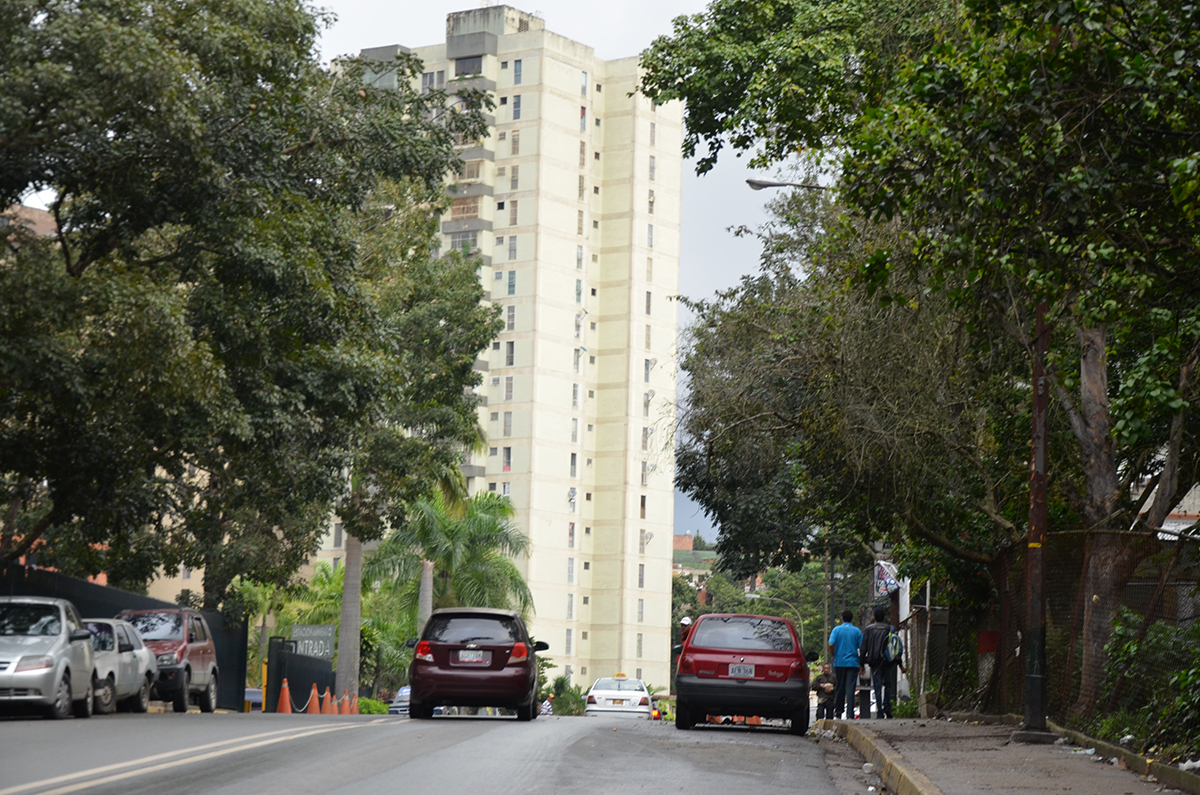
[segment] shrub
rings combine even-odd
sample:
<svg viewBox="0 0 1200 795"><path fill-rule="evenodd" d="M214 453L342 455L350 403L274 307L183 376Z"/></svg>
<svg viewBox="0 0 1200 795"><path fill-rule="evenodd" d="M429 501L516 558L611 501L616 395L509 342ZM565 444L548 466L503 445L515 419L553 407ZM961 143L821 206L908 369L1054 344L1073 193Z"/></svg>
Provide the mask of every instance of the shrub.
<svg viewBox="0 0 1200 795"><path fill-rule="evenodd" d="M388 705L382 701L369 698L359 698L359 710L360 714L370 714L374 715L383 714L387 714Z"/></svg>

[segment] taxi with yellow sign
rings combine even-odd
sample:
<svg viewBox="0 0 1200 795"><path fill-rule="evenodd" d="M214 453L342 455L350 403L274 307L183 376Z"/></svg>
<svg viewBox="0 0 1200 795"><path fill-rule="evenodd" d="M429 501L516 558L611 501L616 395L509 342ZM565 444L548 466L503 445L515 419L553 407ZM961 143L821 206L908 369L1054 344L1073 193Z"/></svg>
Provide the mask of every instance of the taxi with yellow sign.
<svg viewBox="0 0 1200 795"><path fill-rule="evenodd" d="M588 691L585 706L585 715L625 715L648 719L652 718L652 697L643 681L636 679L632 679L623 673L617 673L610 677L597 679Z"/></svg>

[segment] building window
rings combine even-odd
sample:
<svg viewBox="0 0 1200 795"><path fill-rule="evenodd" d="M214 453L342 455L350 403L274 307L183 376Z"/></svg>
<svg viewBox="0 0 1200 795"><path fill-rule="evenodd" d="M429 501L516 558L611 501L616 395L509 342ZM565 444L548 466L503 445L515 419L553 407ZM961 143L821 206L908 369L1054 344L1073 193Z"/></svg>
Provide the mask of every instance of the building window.
<svg viewBox="0 0 1200 795"><path fill-rule="evenodd" d="M653 261L652 257L647 257L646 264L646 281L653 281Z"/></svg>
<svg viewBox="0 0 1200 795"><path fill-rule="evenodd" d="M582 339L582 316L577 314L574 321L575 339Z"/></svg>
<svg viewBox="0 0 1200 795"><path fill-rule="evenodd" d="M652 366L650 359L644 359L644 382L649 383L650 379L650 373Z"/></svg>
<svg viewBox="0 0 1200 795"><path fill-rule="evenodd" d="M463 163L459 174L461 181L474 181L480 179L480 174L481 160L471 160Z"/></svg>
<svg viewBox="0 0 1200 795"><path fill-rule="evenodd" d="M180 569L180 579L185 580L189 580L191 577L192 569L185 564L181 564ZM335 560L339 560L336 557Z"/></svg>
<svg viewBox="0 0 1200 795"><path fill-rule="evenodd" d="M508 240L508 258L511 262L518 258L518 250L517 235L511 235Z"/></svg>
<svg viewBox="0 0 1200 795"><path fill-rule="evenodd" d="M638 599L637 604L637 622L644 622L644 613L645 599ZM640 651L639 654L640 657Z"/></svg>
<svg viewBox="0 0 1200 795"><path fill-rule="evenodd" d="M586 131L587 127L587 110L586 106L581 106L580 111L580 131Z"/></svg>
<svg viewBox="0 0 1200 795"><path fill-rule="evenodd" d="M567 563L567 583L572 585L575 581L575 558L568 558Z"/></svg>
<svg viewBox="0 0 1200 795"><path fill-rule="evenodd" d="M507 341L505 344L505 366L514 366L515 362L515 341Z"/></svg>
<svg viewBox="0 0 1200 795"><path fill-rule="evenodd" d="M504 244L505 240L504 236L497 236L495 239L495 246L497 249L501 248Z"/></svg>
<svg viewBox="0 0 1200 795"><path fill-rule="evenodd" d="M513 411L505 411L503 419L503 436L507 437L512 435L513 427Z"/></svg>
<svg viewBox="0 0 1200 795"><path fill-rule="evenodd" d="M518 201L514 199L508 202L509 216L509 222L510 226L514 226L518 224Z"/></svg>
<svg viewBox="0 0 1200 795"><path fill-rule="evenodd" d="M482 56L473 56L471 57L459 58L455 60L455 76L460 77L466 75L480 74L482 71Z"/></svg>
<svg viewBox="0 0 1200 795"><path fill-rule="evenodd" d="M581 74L581 96L585 97L587 96L588 80L588 73L584 70Z"/></svg>
<svg viewBox="0 0 1200 795"><path fill-rule="evenodd" d="M650 189L648 195L648 214L654 214L655 202L655 193L653 189Z"/></svg>
<svg viewBox="0 0 1200 795"><path fill-rule="evenodd" d="M586 596L585 595L582 599L582 604L587 606L590 602L590 597Z"/></svg>
<svg viewBox="0 0 1200 795"><path fill-rule="evenodd" d="M568 593L566 596L566 619L570 620L574 618L574 594Z"/></svg>
<svg viewBox="0 0 1200 795"><path fill-rule="evenodd" d="M519 185L519 165L513 165L510 170L510 190L517 190Z"/></svg>
<svg viewBox="0 0 1200 795"><path fill-rule="evenodd" d="M577 210L577 235L584 235L584 210Z"/></svg>
<svg viewBox="0 0 1200 795"><path fill-rule="evenodd" d="M648 349L652 348L651 347L652 327L649 323L645 327L644 347Z"/></svg>
<svg viewBox="0 0 1200 795"><path fill-rule="evenodd" d="M594 219L592 223L593 229L598 229L599 227L599 221Z"/></svg>
<svg viewBox="0 0 1200 795"><path fill-rule="evenodd" d="M490 420L495 421L499 420L499 412L490 412ZM495 343L495 349L498 349L498 343Z"/></svg>
<svg viewBox="0 0 1200 795"><path fill-rule="evenodd" d="M645 564L638 564L638 588L645 588Z"/></svg>
<svg viewBox="0 0 1200 795"><path fill-rule="evenodd" d="M497 456L500 450L496 447L489 447L489 456L492 457Z"/></svg>
<svg viewBox="0 0 1200 795"><path fill-rule="evenodd" d="M586 141L580 141L579 154L579 167L581 168L585 167L586 163Z"/></svg>
<svg viewBox="0 0 1200 795"><path fill-rule="evenodd" d="M339 557L333 557L333 570L336 572L340 566L341 558Z"/></svg>
<svg viewBox="0 0 1200 795"><path fill-rule="evenodd" d="M647 224L647 248L654 248L654 228L653 224Z"/></svg>
<svg viewBox="0 0 1200 795"><path fill-rule="evenodd" d="M497 482L488 482L488 488L489 492L497 492Z"/></svg>
<svg viewBox="0 0 1200 795"><path fill-rule="evenodd" d="M501 495L507 497L511 496L511 482L502 482L501 487Z"/></svg>
<svg viewBox="0 0 1200 795"><path fill-rule="evenodd" d="M573 630L570 628L566 628L565 633L564 654L568 656L572 654Z"/></svg>
<svg viewBox="0 0 1200 795"><path fill-rule="evenodd" d="M572 385L572 408L578 408L579 406L580 385L576 383Z"/></svg>
<svg viewBox="0 0 1200 795"><path fill-rule="evenodd" d="M477 248L478 233L473 230L468 232L453 232L450 234L451 246L452 250L460 251L465 254L469 254Z"/></svg>
<svg viewBox="0 0 1200 795"><path fill-rule="evenodd" d="M601 120L599 117L595 117L594 120L594 125L597 127L601 126Z"/></svg>
<svg viewBox="0 0 1200 795"><path fill-rule="evenodd" d="M649 181L656 181L656 160L655 156L649 156Z"/></svg>
<svg viewBox="0 0 1200 795"><path fill-rule="evenodd" d="M583 284L582 280L578 279L576 280L575 297L575 301L578 305L582 303L583 291Z"/></svg>
<svg viewBox="0 0 1200 795"><path fill-rule="evenodd" d="M515 270L509 270L507 276L507 295L515 295L516 289L516 278L517 274ZM648 292L646 296L650 296Z"/></svg>
<svg viewBox="0 0 1200 795"><path fill-rule="evenodd" d="M522 59L517 59L513 61L513 84L518 85L522 83Z"/></svg>
<svg viewBox="0 0 1200 795"><path fill-rule="evenodd" d="M575 523L570 521L568 528L568 533L567 544L568 548L575 548Z"/></svg>
<svg viewBox="0 0 1200 795"><path fill-rule="evenodd" d="M640 495L640 518L645 519L646 517L647 501L647 497L644 495Z"/></svg>
<svg viewBox="0 0 1200 795"><path fill-rule="evenodd" d="M336 550L342 548L343 544L343 524L339 522L334 524L334 531L333 546Z"/></svg>
<svg viewBox="0 0 1200 795"><path fill-rule="evenodd" d="M584 265L584 247L581 245L577 245L577 250L576 265L577 269L582 269Z"/></svg>
<svg viewBox="0 0 1200 795"><path fill-rule="evenodd" d="M471 196L467 197L458 197L453 200L451 211L451 220L460 220L475 219L479 217L480 197L476 196Z"/></svg>
<svg viewBox="0 0 1200 795"><path fill-rule="evenodd" d="M573 354L573 372L577 374L580 372L582 353L581 349L575 348Z"/></svg>
<svg viewBox="0 0 1200 795"><path fill-rule="evenodd" d="M649 440L652 430L650 427L643 427L641 446L643 451L647 451L649 447Z"/></svg>
<svg viewBox="0 0 1200 795"><path fill-rule="evenodd" d="M645 555L646 550L646 546L648 539L646 529L639 529L639 554Z"/></svg>
<svg viewBox="0 0 1200 795"><path fill-rule="evenodd" d="M577 200L581 202L584 201L586 192L585 176L581 174L578 177L578 187Z"/></svg>
<svg viewBox="0 0 1200 795"><path fill-rule="evenodd" d="M505 331L515 331L515 321L516 307L512 305L507 306L505 311L506 315L506 320Z"/></svg>
<svg viewBox="0 0 1200 795"><path fill-rule="evenodd" d="M651 400L654 393L651 392L646 392L643 396L643 417L649 417L650 415Z"/></svg>
<svg viewBox="0 0 1200 795"><path fill-rule="evenodd" d="M512 468L512 447L503 447L502 450L501 459L502 471L506 472L510 472Z"/></svg>
<svg viewBox="0 0 1200 795"><path fill-rule="evenodd" d="M569 472L569 476L573 478L577 476L577 453L571 453L570 456Z"/></svg>
<svg viewBox="0 0 1200 795"><path fill-rule="evenodd" d="M579 423L578 418L572 418L571 442L578 443Z"/></svg>
<svg viewBox="0 0 1200 795"><path fill-rule="evenodd" d="M514 95L512 98L512 120L516 121L521 119L521 95Z"/></svg>
<svg viewBox="0 0 1200 795"><path fill-rule="evenodd" d="M501 383L501 378L498 376L493 376L491 380L492 386L499 387ZM498 349L499 343L496 343Z"/></svg>
<svg viewBox="0 0 1200 795"><path fill-rule="evenodd" d="M583 564L583 568L586 572L586 570L590 570L590 562L585 561Z"/></svg>
<svg viewBox="0 0 1200 795"><path fill-rule="evenodd" d="M645 314L651 314L652 298L652 291L645 291Z"/></svg>
<svg viewBox="0 0 1200 795"><path fill-rule="evenodd" d="M424 73L422 76L422 93L428 93L436 89L440 89L444 88L445 82L445 71L438 71L436 72Z"/></svg>
<svg viewBox="0 0 1200 795"><path fill-rule="evenodd" d="M594 159L595 161L599 161L601 156L599 155L601 154L598 151L594 152Z"/></svg>
<svg viewBox="0 0 1200 795"><path fill-rule="evenodd" d="M640 481L642 486L648 486L649 463L645 461L641 461L641 479Z"/></svg>
<svg viewBox="0 0 1200 795"><path fill-rule="evenodd" d="M520 130L513 130L510 139L510 154L514 156L518 155L520 151Z"/></svg>
<svg viewBox="0 0 1200 795"><path fill-rule="evenodd" d="M504 390L503 401L512 401L514 392L514 376L506 376L504 379Z"/></svg>
<svg viewBox="0 0 1200 795"><path fill-rule="evenodd" d="M656 146L656 123L651 121L650 126L649 144L652 146Z"/></svg>

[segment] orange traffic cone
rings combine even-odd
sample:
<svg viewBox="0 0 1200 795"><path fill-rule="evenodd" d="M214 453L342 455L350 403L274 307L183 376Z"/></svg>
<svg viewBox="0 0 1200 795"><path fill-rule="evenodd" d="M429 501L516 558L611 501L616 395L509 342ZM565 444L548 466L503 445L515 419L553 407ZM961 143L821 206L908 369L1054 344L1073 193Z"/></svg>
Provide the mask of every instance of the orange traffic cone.
<svg viewBox="0 0 1200 795"><path fill-rule="evenodd" d="M350 714L355 715L361 714L359 712L358 696L355 694L352 699L350 710Z"/></svg>
<svg viewBox="0 0 1200 795"><path fill-rule="evenodd" d="M323 697L321 709L321 714L336 714L332 704L332 699L329 686L327 687Z"/></svg>
<svg viewBox="0 0 1200 795"><path fill-rule="evenodd" d="M315 683L313 683L311 692L307 706L306 713L312 715L320 715L320 697Z"/></svg>
<svg viewBox="0 0 1200 795"><path fill-rule="evenodd" d="M291 714L292 712L289 686L286 678L284 678L281 687L277 704L276 712L280 714Z"/></svg>
<svg viewBox="0 0 1200 795"><path fill-rule="evenodd" d="M349 702L348 691L344 689L343 696L338 701L336 712L343 715L349 714Z"/></svg>

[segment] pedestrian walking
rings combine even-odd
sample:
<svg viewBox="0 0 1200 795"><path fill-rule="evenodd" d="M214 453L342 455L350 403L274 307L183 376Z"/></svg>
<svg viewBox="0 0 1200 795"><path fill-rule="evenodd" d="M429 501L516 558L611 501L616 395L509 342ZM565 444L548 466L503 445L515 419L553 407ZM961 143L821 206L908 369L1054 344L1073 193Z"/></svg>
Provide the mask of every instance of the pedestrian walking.
<svg viewBox="0 0 1200 795"><path fill-rule="evenodd" d="M854 702L857 678L861 667L859 656L863 633L859 628L853 625L853 613L847 609L842 612L842 622L830 632L828 653L833 662L834 673L836 677L836 688L834 698L834 708L837 718L841 718L844 712L851 720L854 716Z"/></svg>
<svg viewBox="0 0 1200 795"><path fill-rule="evenodd" d="M822 672L813 681L811 689L817 693L817 709L816 716L817 720L834 718L834 692L836 688L836 678L832 672L831 663L825 662L822 666Z"/></svg>
<svg viewBox="0 0 1200 795"><path fill-rule="evenodd" d="M862 661L869 665L871 670L871 684L874 692L876 707L876 718L893 718L892 706L895 699L896 679L896 669L902 667L901 661L902 647L896 634L896 628L887 623L888 607L879 606L874 609L874 622L863 629L862 652Z"/></svg>

